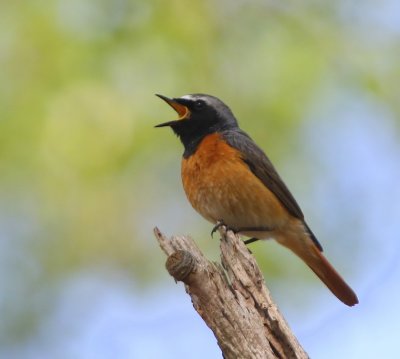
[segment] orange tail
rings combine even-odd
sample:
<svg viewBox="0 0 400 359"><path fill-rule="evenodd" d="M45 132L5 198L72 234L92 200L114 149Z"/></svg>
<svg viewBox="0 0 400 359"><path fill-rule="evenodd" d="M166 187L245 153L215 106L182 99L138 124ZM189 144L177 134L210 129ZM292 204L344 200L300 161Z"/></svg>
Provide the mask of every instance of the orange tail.
<svg viewBox="0 0 400 359"><path fill-rule="evenodd" d="M358 298L354 292L328 261L312 241L308 237L300 244L298 240L295 247L286 242L280 241L280 243L292 250L296 254L305 262L324 283L338 299L348 306L352 306L358 303Z"/></svg>

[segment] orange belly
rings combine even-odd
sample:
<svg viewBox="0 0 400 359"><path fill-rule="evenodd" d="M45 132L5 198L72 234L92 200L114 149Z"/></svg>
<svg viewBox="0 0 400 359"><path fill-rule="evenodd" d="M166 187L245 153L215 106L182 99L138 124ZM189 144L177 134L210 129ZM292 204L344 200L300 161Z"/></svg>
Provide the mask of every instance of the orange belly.
<svg viewBox="0 0 400 359"><path fill-rule="evenodd" d="M251 171L241 158L239 152L225 143L218 134L213 134L204 138L194 154L187 158L182 160L182 179L185 192L194 209L210 222L215 223L219 220L223 220L225 224L233 228L254 227L266 227L278 230L284 227L290 219L290 215L275 196Z"/></svg>

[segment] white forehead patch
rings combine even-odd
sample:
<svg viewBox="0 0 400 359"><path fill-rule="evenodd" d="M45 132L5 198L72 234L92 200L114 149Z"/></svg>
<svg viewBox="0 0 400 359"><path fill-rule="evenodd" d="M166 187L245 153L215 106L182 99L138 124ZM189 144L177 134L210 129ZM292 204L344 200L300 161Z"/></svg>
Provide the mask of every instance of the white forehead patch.
<svg viewBox="0 0 400 359"><path fill-rule="evenodd" d="M195 97L189 94L187 95L185 95L181 97L182 99L193 100L194 98Z"/></svg>

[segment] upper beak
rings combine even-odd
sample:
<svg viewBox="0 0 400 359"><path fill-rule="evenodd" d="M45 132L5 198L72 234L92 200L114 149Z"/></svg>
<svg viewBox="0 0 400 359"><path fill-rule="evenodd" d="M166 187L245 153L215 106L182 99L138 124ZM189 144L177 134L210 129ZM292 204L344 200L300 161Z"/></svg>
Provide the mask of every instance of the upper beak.
<svg viewBox="0 0 400 359"><path fill-rule="evenodd" d="M159 127L170 126L180 120L187 118L190 114L189 108L186 106L180 103L175 99L171 99L165 96L159 94L155 94L167 103L178 113L179 117L180 118L176 121L171 121L160 124L155 126L155 127Z"/></svg>

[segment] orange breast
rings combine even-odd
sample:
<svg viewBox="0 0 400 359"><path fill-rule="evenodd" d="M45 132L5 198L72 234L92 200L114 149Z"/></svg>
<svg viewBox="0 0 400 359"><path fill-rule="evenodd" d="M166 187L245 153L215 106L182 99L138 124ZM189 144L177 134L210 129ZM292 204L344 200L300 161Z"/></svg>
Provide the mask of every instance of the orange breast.
<svg viewBox="0 0 400 359"><path fill-rule="evenodd" d="M279 228L285 225L290 217L287 211L275 196L250 170L241 158L240 153L222 140L219 134L211 134L204 138L194 154L187 158L182 160L182 176L183 186L187 196L194 209L199 212L202 216L213 223L222 220L229 226L236 228L266 226L272 228Z"/></svg>

